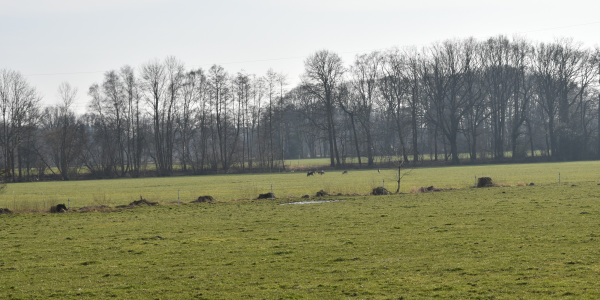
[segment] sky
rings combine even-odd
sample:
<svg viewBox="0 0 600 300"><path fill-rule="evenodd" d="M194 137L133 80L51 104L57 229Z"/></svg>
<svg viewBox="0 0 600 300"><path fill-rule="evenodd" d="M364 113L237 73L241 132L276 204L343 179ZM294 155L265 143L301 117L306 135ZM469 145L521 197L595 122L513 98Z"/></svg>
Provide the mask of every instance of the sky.
<svg viewBox="0 0 600 300"><path fill-rule="evenodd" d="M104 0L0 0L0 69L19 71L37 90L45 106L59 103L57 88L64 81L79 89L74 109L81 113L87 109L89 87L95 83L101 83L105 72L129 65L137 69L148 62L174 56L185 64L187 69L208 68L215 64L222 65L231 75L241 71L262 77L269 69L285 74L291 87L299 83L304 69L304 60L314 52L325 49L339 54L347 65L351 64L356 55L396 47L423 47L448 39L472 37L482 39L500 35L523 37L533 42L551 42L558 38L571 38L589 49L600 45L600 1L535 1L521 0L487 1L461 0L457 1L329 0Z"/></svg>

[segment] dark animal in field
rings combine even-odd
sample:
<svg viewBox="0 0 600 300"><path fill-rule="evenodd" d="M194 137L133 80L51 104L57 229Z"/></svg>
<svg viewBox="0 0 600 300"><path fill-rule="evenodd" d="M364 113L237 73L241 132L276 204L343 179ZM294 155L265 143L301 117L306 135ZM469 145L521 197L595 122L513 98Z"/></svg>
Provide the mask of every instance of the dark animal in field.
<svg viewBox="0 0 600 300"><path fill-rule="evenodd" d="M314 171L308 171L307 174L307 176L313 176L314 175Z"/></svg>
<svg viewBox="0 0 600 300"><path fill-rule="evenodd" d="M11 212L8 208L0 208L0 214L12 214L12 210Z"/></svg>
<svg viewBox="0 0 600 300"><path fill-rule="evenodd" d="M349 171L345 170L341 173L344 174L348 174L348 172Z"/></svg>
<svg viewBox="0 0 600 300"><path fill-rule="evenodd" d="M50 213L61 213L68 212L68 210L65 204L57 204L59 205L53 206L50 209Z"/></svg>
<svg viewBox="0 0 600 300"><path fill-rule="evenodd" d="M320 175L324 175L325 172L322 170L321 170L317 173Z"/></svg>

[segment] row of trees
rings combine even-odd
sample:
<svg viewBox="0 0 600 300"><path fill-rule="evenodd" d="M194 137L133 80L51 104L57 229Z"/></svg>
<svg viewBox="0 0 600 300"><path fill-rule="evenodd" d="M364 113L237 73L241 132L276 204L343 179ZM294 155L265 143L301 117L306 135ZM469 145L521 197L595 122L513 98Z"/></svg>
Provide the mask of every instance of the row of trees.
<svg viewBox="0 0 600 300"><path fill-rule="evenodd" d="M345 68L337 55L327 51L321 51L311 56L306 62L305 80L298 90L297 96L307 102L318 99L313 105L321 105L328 139L332 166L340 165L337 143L344 143L336 134L336 114L342 124L344 118L349 119L349 127L355 144L353 154L366 156L371 166L375 155L402 155L407 162L409 154L415 162L424 159L423 154L430 154L435 160L443 150L444 158L458 164L461 153L468 153L469 159L475 161L479 156L502 160L509 156L515 159L531 156L542 155L561 160L592 158L600 156L600 96L599 92L600 68L600 51L585 49L567 39L535 45L525 40L510 40L501 36L483 41L472 39L445 41L420 50L410 49L375 52L358 56L352 66Z"/></svg>
<svg viewBox="0 0 600 300"><path fill-rule="evenodd" d="M217 64L208 70L198 69L187 70L182 62L173 57L151 61L135 69L128 66L105 73L103 82L90 86L88 93L90 104L85 114L76 116L71 107L78 91L66 83L59 87L60 105L43 107L35 91L17 71L1 70L0 97L1 122L0 143L3 167L12 179L32 178L50 173L67 180L82 171L95 177L141 176L149 173L165 176L178 172L200 174L208 172L238 170L282 170L289 158L329 157L331 166L345 166L354 157L359 165L373 166L378 159L402 157L404 161L442 160L458 163L464 153L472 161L483 159L503 160L539 156L557 160L595 158L600 157L600 51L583 48L569 40L535 44L525 40L511 40L501 36L482 41L472 39L450 40L420 49L395 49L358 55L353 63L347 67L337 54L324 50L316 52L305 59L305 70L300 84L290 88L284 75L269 70L263 77L239 72L233 75Z"/></svg>

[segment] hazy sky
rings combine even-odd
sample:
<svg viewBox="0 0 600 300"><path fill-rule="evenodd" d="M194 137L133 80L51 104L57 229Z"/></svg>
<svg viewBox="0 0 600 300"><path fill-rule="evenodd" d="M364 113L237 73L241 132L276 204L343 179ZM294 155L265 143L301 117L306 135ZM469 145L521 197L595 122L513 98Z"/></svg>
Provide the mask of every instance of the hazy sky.
<svg viewBox="0 0 600 300"><path fill-rule="evenodd" d="M356 54L396 47L413 46L422 47L446 39L470 37L482 39L501 34L511 37L517 35L533 41L551 41L559 37L570 37L590 48L600 44L600 1L528 1L524 0L484 1L464 0L460 1L324 0L222 0L218 1L156 0L0 0L0 67L21 72L38 91L46 104L57 104L57 89L60 82L67 81L79 89L76 110L83 111L88 100L87 90L91 84L101 82L105 71L116 69L128 64L137 69L147 61L175 56L188 67L208 69L212 64L221 64L230 74L242 71L263 76L269 68L287 74L290 84L297 84L307 56L320 49L327 49L341 54L346 64L350 64Z"/></svg>

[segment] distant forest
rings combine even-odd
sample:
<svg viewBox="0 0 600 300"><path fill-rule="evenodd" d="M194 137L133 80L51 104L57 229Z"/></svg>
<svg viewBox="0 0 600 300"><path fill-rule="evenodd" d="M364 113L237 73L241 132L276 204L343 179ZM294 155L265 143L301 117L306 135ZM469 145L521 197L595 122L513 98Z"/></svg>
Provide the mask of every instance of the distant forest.
<svg viewBox="0 0 600 300"><path fill-rule="evenodd" d="M188 69L175 57L151 61L136 68L128 66L106 72L103 81L88 87L89 105L85 114L76 114L71 106L78 92L66 82L58 87L61 104L44 108L34 87L17 71L0 69L1 165L9 181L37 180L43 177L61 179L157 176L227 172L257 172L283 170L287 159L328 157L331 168L374 167L378 158L387 157L413 164L435 161L457 164L466 162L547 160L556 161L600 158L600 49L587 49L570 39L559 39L551 43L533 43L528 40L498 36L486 40L468 39L447 40L422 48L392 49L356 55L354 62L345 63L336 53L326 50L317 51L304 59L305 70L299 86L290 86L285 75L270 71L261 75L229 72L219 65L205 69Z"/></svg>

